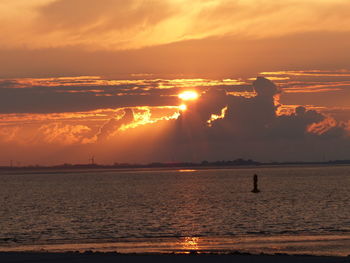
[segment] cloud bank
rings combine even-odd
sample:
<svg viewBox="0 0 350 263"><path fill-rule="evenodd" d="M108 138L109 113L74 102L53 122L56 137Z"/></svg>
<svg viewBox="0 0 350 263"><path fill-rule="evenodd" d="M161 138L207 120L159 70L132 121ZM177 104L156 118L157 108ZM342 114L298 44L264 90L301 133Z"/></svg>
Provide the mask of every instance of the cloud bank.
<svg viewBox="0 0 350 263"><path fill-rule="evenodd" d="M154 111L148 107L126 107L115 110L99 111L105 116L98 121L88 118L84 126L72 120L63 124L55 121L50 124L36 122L36 128L30 124L23 129L16 127L12 129L10 124L0 130L2 134L0 143L6 151L7 156L12 154L15 159L28 160L27 152L32 150L31 161L35 158L42 163L87 162L90 155L94 155L99 163L130 162L150 162L157 161L168 162L214 160L226 160L240 158L250 158L261 161L320 161L325 159L346 159L350 151L349 124L344 121L338 121L331 117L315 110L300 106L286 113L278 113L281 106L279 101L282 89L266 78L258 77L253 83L252 92L255 96L247 97L232 95L226 91L224 86L206 90L198 100L188 103L187 111L180 111L176 108L169 107L167 115ZM98 111L90 116L98 115Z"/></svg>

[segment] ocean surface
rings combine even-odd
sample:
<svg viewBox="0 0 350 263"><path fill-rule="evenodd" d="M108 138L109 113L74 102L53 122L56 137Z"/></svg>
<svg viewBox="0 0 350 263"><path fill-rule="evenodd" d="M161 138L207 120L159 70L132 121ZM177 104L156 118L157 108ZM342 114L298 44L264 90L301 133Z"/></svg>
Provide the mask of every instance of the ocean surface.
<svg viewBox="0 0 350 263"><path fill-rule="evenodd" d="M256 253L287 253L329 255L350 255L350 166L319 166L317 167L267 167L232 169L186 170L111 170L4 172L0 172L0 251L16 251L45 250L52 251L85 250L131 252L186 252L194 250L203 251L240 251ZM252 180L255 173L259 175L260 194L252 194L253 184Z"/></svg>

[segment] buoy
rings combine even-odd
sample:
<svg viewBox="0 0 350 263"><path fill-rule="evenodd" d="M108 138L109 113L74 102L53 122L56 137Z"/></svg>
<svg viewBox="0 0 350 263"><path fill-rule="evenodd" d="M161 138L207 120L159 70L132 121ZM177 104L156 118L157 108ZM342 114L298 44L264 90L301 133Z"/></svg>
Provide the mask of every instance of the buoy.
<svg viewBox="0 0 350 263"><path fill-rule="evenodd" d="M259 193L260 191L258 188L258 178L257 174L254 174L253 179L253 186L254 186L253 190L250 192L255 193Z"/></svg>

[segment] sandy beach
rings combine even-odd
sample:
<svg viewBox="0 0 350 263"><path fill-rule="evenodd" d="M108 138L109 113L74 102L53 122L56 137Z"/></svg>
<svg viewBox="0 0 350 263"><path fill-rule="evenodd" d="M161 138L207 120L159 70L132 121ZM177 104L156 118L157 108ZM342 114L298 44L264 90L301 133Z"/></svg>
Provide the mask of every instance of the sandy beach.
<svg viewBox="0 0 350 263"><path fill-rule="evenodd" d="M59 253L40 253L36 252L30 253L2 252L0 255L0 262L5 263L30 262L70 262L74 263L87 262L131 262L129 263L138 262L228 262L251 263L273 263L277 262L290 263L335 263L350 262L350 257L323 257L300 255L267 255L263 254L257 255L236 253L223 255L213 254L129 254L107 253L95 253L91 252L79 253L75 252Z"/></svg>

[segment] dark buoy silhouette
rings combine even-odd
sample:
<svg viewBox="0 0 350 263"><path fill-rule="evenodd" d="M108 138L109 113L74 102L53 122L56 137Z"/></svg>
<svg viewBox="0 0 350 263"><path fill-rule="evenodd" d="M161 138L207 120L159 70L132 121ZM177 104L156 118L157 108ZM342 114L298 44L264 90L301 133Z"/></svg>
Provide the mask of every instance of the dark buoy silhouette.
<svg viewBox="0 0 350 263"><path fill-rule="evenodd" d="M260 191L258 188L258 178L257 174L254 174L253 181L254 188L253 189L251 192L254 193L259 193Z"/></svg>

